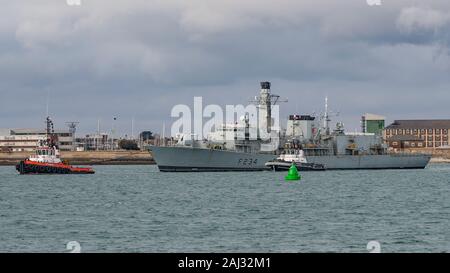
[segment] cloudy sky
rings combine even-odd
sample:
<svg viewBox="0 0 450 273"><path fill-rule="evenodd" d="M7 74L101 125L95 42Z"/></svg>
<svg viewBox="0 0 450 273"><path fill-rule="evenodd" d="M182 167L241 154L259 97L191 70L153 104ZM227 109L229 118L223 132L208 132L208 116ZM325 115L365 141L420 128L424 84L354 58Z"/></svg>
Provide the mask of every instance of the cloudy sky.
<svg viewBox="0 0 450 273"><path fill-rule="evenodd" d="M122 134L130 134L132 118L134 115L136 131L146 129L160 131L164 122L171 124L170 111L174 104L193 104L193 96L203 96L205 103L230 104L246 103L259 92L259 81L271 81L274 92L290 101L283 104L281 114L319 112L323 107L324 96L328 95L331 108L340 112L339 120L344 122L349 131L359 127L359 117L366 112L384 115L390 120L405 118L450 118L450 0L383 0L381 6L368 6L365 0L244 0L82 0L82 6L68 6L65 0L0 0L0 128L41 127L45 115L47 94L50 93L50 114L54 117L57 127L63 127L65 121L80 121L80 133L94 132L100 119L103 132L111 129L113 116L119 117L116 125Z"/></svg>

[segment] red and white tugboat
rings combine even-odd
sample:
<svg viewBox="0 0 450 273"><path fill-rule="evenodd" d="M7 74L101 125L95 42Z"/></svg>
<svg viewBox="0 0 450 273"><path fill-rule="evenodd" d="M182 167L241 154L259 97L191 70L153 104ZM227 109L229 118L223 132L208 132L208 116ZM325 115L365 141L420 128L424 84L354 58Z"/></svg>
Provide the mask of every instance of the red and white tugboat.
<svg viewBox="0 0 450 273"><path fill-rule="evenodd" d="M84 167L74 167L66 163L61 160L59 150L57 146L57 140L54 132L53 123L48 116L46 120L47 124L47 139L40 142L34 155L31 155L26 159L22 161L16 166L16 170L21 174L94 174L95 172L92 168Z"/></svg>

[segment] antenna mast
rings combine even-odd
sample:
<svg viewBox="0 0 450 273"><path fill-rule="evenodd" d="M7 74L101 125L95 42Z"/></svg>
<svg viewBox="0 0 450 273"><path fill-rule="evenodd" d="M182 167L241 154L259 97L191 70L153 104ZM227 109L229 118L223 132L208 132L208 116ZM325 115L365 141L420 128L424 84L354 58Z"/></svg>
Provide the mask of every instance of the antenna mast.
<svg viewBox="0 0 450 273"><path fill-rule="evenodd" d="M46 120L46 133L47 143L49 147L51 147L56 146L56 141L57 143L56 136L54 133L54 125L50 117L47 117Z"/></svg>
<svg viewBox="0 0 450 273"><path fill-rule="evenodd" d="M47 93L46 106L46 117L49 117L49 102L50 92L49 89Z"/></svg>
<svg viewBox="0 0 450 273"><path fill-rule="evenodd" d="M79 123L80 122L73 121L69 121L71 122L66 122L66 126L67 125L69 129L69 133L71 134L73 140L72 141L72 150L75 150L75 142L76 138L75 137L76 129Z"/></svg>
<svg viewBox="0 0 450 273"><path fill-rule="evenodd" d="M328 96L326 96L325 99L325 108L324 112L321 116L321 117L323 120L323 128L324 132L322 132L326 135L329 135L330 133L330 129L329 124L331 120L330 117L333 116L339 116L340 113L339 112L329 111L328 98Z"/></svg>
<svg viewBox="0 0 450 273"><path fill-rule="evenodd" d="M131 137L134 141L134 125L135 119L133 115L131 123Z"/></svg>
<svg viewBox="0 0 450 273"><path fill-rule="evenodd" d="M329 129L329 121L330 123L328 108L328 98L326 95L325 100L325 105L324 122L324 129L326 134L328 135L330 130Z"/></svg>

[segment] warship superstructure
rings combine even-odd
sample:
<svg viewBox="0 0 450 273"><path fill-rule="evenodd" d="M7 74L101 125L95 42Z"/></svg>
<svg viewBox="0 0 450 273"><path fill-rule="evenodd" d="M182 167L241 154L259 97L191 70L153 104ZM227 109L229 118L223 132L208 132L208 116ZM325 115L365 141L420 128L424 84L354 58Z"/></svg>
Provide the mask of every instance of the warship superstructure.
<svg viewBox="0 0 450 273"><path fill-rule="evenodd" d="M240 121L230 124L224 124L211 133L204 139L198 139L193 135L180 134L175 137L175 144L168 146L153 146L149 148L158 166L160 171L250 171L269 170L265 163L275 160L282 154L295 149L302 152L308 163L321 164L326 170L339 169L400 169L425 168L432 156L424 154L415 154L393 153L389 152L380 135L367 133L345 133L343 124L338 122L332 131L329 125L331 121L328 110L328 103L326 99L324 113L318 118L308 115L290 115L285 129L275 126L272 114L272 106L278 101L279 96L272 94L270 82L262 82L260 94L256 99L259 121L256 128L250 123L248 115L243 116ZM250 137L252 131L258 131L257 137ZM261 137L261 131L265 136Z"/></svg>

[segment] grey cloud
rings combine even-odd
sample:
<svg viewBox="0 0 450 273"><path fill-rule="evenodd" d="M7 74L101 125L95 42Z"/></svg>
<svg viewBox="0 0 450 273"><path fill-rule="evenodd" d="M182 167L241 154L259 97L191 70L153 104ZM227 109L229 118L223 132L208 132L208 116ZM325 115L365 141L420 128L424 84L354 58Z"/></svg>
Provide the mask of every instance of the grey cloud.
<svg viewBox="0 0 450 273"><path fill-rule="evenodd" d="M169 114L172 106L177 103L191 104L193 95L203 95L208 103L244 103L258 92L258 81L271 79L276 92L291 99L282 113L320 111L324 95L328 95L341 111L341 116L351 128L357 127L359 116L366 111L375 112L393 117L411 115L433 115L440 117L448 113L433 108L425 112L422 106L434 103L438 107L450 98L445 92L449 86L449 66L448 43L450 3L444 0L417 4L409 0L384 1L382 7L369 7L364 0L277 1L259 0L238 1L234 0L148 1L141 0L129 1L84 0L82 7L68 7L63 0L19 1L7 2L0 11L0 127L32 127L43 113L46 92L50 90L53 96L53 113L61 122L68 119L79 119L84 132L95 130L97 118L104 120L105 126L113 115L120 115L119 124L125 133L128 129L128 121L135 115L141 122L141 129L160 130L163 121L170 122ZM20 98L28 98L19 104L10 103ZM434 94L443 98L437 103Z"/></svg>
<svg viewBox="0 0 450 273"><path fill-rule="evenodd" d="M402 9L401 13L398 18L397 24L400 29L409 33L418 29L421 30L427 30L436 31L441 28L450 23L450 12L444 12L427 8L410 7L408 8Z"/></svg>

